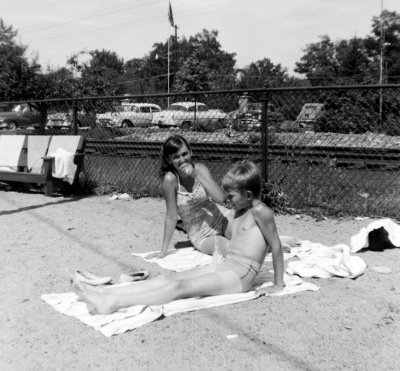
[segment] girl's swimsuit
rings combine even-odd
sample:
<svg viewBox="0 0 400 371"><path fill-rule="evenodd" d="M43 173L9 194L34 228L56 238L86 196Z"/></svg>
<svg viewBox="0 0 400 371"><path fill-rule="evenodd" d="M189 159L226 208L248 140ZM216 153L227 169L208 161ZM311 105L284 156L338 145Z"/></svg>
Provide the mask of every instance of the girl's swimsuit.
<svg viewBox="0 0 400 371"><path fill-rule="evenodd" d="M200 183L196 177L193 187L192 192L182 191L180 183L179 176L176 174L178 180L177 201L178 213L182 220L186 231L190 240L193 244L195 248L201 251L201 244L206 238L217 235L222 235L223 231L223 226L225 218L218 206L210 199L201 183Z"/></svg>
<svg viewBox="0 0 400 371"><path fill-rule="evenodd" d="M234 271L238 276L241 282L243 292L249 291L257 275L261 269L262 265L258 262L252 259L233 253L228 253L221 264L217 265L217 270L227 270Z"/></svg>

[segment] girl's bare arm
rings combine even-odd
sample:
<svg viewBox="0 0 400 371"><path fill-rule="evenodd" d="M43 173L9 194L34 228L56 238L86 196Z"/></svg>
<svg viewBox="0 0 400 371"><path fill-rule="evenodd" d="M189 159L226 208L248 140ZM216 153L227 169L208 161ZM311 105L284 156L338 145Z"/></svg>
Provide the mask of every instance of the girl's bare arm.
<svg viewBox="0 0 400 371"><path fill-rule="evenodd" d="M211 174L209 170L205 165L197 163L195 166L195 174L204 187L207 193L213 200L217 202L222 203L226 200L226 194L222 188L216 183Z"/></svg>
<svg viewBox="0 0 400 371"><path fill-rule="evenodd" d="M165 174L162 184L162 191L165 198L166 204L166 214L164 224L164 229L162 247L160 252L156 254L150 254L145 257L147 258L158 257L160 258L165 257L177 223L178 218L177 203L176 198L177 186L177 182L176 177L171 173Z"/></svg>

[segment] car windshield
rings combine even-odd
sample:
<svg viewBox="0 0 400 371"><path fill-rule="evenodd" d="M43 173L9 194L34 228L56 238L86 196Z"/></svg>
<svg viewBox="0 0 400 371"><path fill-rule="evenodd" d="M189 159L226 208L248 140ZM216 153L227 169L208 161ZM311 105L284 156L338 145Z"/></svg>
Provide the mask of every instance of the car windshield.
<svg viewBox="0 0 400 371"><path fill-rule="evenodd" d="M248 106L248 110L261 110L262 108L262 104L260 103L250 103Z"/></svg>
<svg viewBox="0 0 400 371"><path fill-rule="evenodd" d="M24 107L21 105L17 105L13 107L12 110L14 112L22 112L22 111Z"/></svg>

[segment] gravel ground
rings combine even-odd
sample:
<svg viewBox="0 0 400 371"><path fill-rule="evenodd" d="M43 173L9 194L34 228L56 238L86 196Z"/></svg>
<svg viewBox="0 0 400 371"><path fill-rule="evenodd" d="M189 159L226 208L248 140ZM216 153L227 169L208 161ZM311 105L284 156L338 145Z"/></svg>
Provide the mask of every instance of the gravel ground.
<svg viewBox="0 0 400 371"><path fill-rule="evenodd" d="M75 319L62 315L40 300L40 294L71 291L69 276L74 270L83 269L94 273L116 277L124 270L145 268L158 275L160 269L133 257L130 253L151 251L161 247L164 206L162 199L146 198L129 201L110 201L108 195L82 198L46 197L41 194L12 192L0 189L1 276L2 280L0 306L0 365L2 370L198 370L399 370L398 351L400 344L400 248L380 252L367 251L359 254L368 264L367 272L356 280L335 278L308 280L320 286L321 290L274 298L262 297L253 301L177 315L159 320L127 333L107 338ZM318 221L307 215L276 215L279 233L326 244L349 243L350 237L373 220L327 219ZM382 265L391 268L391 274L380 274L371 269L372 265ZM175 231L173 242L186 241L185 234ZM232 340L226 337L232 334L239 335Z"/></svg>

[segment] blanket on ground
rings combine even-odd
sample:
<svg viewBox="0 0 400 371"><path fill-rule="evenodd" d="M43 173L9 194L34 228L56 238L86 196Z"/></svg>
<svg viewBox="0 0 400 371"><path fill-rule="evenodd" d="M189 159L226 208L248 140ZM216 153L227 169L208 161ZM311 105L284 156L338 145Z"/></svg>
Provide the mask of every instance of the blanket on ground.
<svg viewBox="0 0 400 371"><path fill-rule="evenodd" d="M157 253L157 251L142 253L132 253L132 255L143 258L145 261L158 264L162 269L172 270L177 272L193 268L197 266L207 265L213 263L213 257L200 252L192 247L187 247L185 248L174 249L168 251L168 255L163 258L154 258L148 259L146 256L153 253ZM295 248L300 244L300 241L293 237L289 236L279 236L282 242L282 246L288 250ZM296 255L293 251L284 253L284 259L286 260ZM272 255L268 254L265 259L265 261L272 261Z"/></svg>
<svg viewBox="0 0 400 371"><path fill-rule="evenodd" d="M264 294L258 290L271 285L272 281L262 282L266 277L259 277L253 290L246 293L222 295L198 298L192 298L176 300L164 305L151 306L137 305L122 309L114 313L106 315L90 314L86 303L78 300L78 296L72 292L63 293L43 294L41 299L58 311L66 315L74 317L108 337L126 332L137 328L155 320L163 316L170 316L174 314L214 307L247 301L255 299ZM276 294L269 296L280 296L308 290L309 291L315 291L319 290L318 286L302 281L300 277L291 276L285 277L286 286L284 290ZM271 279L272 275L267 275L268 279ZM136 282L126 284L138 284Z"/></svg>
<svg viewBox="0 0 400 371"><path fill-rule="evenodd" d="M164 305L152 306L137 305L124 309L112 314L106 315L90 314L85 302L78 301L78 296L72 292L65 293L43 294L41 299L58 311L66 315L74 317L108 337L138 328L163 316L169 316L174 314L242 302L255 299L264 294L260 290L266 287L273 285L273 271L262 270L257 276L253 286L253 290L246 293L222 295L198 298L192 298L176 300ZM175 254L168 255L168 265L173 271L182 270L182 266L191 267L193 260L201 265L213 258L197 252L192 248L178 249ZM303 291L318 291L319 287L312 283L304 282L300 277L285 275L285 279L286 287L281 291L275 294L268 296L279 296L291 294ZM201 260L199 254L206 259ZM138 284L136 282L123 284ZM150 253L136 255L145 255Z"/></svg>
<svg viewBox="0 0 400 371"><path fill-rule="evenodd" d="M335 276L344 277L355 278L364 273L367 264L359 257L350 255L350 247L344 244L340 244L333 246L329 246L304 240L291 245L290 252L284 253L284 260L296 257L299 260L292 260L288 262L286 272L291 275L296 275L307 278L323 278ZM133 255L143 258L145 261L158 264L161 268L176 271L181 271L193 268L197 266L212 264L213 258L196 250L192 247L187 248L182 248L169 251L167 256L161 259L157 258L146 259L146 256L151 253L133 253ZM272 254L269 253L266 257L264 261L272 261Z"/></svg>
<svg viewBox="0 0 400 371"><path fill-rule="evenodd" d="M350 247L344 244L338 244L334 246L327 246L320 243L315 243L308 241L302 241L300 246L296 248L292 251L299 260L293 260L287 263L287 274L296 274L302 277L306 277L325 278L335 276L342 277L355 278L361 275L365 272L367 266L363 259L357 256L351 256L350 251Z"/></svg>

